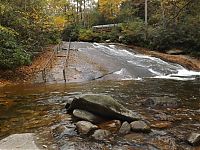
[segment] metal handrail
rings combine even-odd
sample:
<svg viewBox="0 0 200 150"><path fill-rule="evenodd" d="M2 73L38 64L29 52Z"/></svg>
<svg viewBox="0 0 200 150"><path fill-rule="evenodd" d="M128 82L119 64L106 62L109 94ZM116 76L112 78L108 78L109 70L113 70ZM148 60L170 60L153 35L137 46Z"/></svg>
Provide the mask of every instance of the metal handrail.
<svg viewBox="0 0 200 150"><path fill-rule="evenodd" d="M57 48L54 48L53 52L48 60L44 66L40 71L41 73L42 71L42 77L44 82L47 82L46 73L48 70L47 70L50 64L51 69L52 67L52 62L54 61L52 61L54 57L58 52L61 48L61 43L63 42L61 42L55 47Z"/></svg>
<svg viewBox="0 0 200 150"><path fill-rule="evenodd" d="M66 84L66 67L68 66L70 54L71 40L71 38L69 38L69 42L67 54L65 57L65 60L63 72L63 77Z"/></svg>

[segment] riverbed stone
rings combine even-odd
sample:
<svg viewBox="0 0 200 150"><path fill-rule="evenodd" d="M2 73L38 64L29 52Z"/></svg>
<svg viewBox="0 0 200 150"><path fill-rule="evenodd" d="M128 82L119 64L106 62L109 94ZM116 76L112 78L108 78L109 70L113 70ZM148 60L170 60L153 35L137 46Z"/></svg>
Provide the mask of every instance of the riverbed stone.
<svg viewBox="0 0 200 150"><path fill-rule="evenodd" d="M131 130L131 126L126 120L124 123L123 121L121 128L119 129L119 133L122 134L128 134Z"/></svg>
<svg viewBox="0 0 200 150"><path fill-rule="evenodd" d="M75 132L75 127L72 128L68 127L64 126L66 125L60 125L52 129L52 134L53 132L54 137L61 137L65 135L70 136L76 136L77 134L76 130Z"/></svg>
<svg viewBox="0 0 200 150"><path fill-rule="evenodd" d="M140 144L144 143L146 140L147 139L146 134L136 133L132 133L125 135L124 138L126 141L131 142L137 143Z"/></svg>
<svg viewBox="0 0 200 150"><path fill-rule="evenodd" d="M84 110L76 109L73 111L73 114L74 116L83 120L84 120L94 123L100 123L106 120L96 115L94 115L94 114Z"/></svg>
<svg viewBox="0 0 200 150"><path fill-rule="evenodd" d="M187 140L189 143L190 144L196 146L196 145L200 145L200 134L198 133L191 133Z"/></svg>
<svg viewBox="0 0 200 150"><path fill-rule="evenodd" d="M92 136L95 140L103 140L107 138L111 135L111 132L107 130L99 129L97 130L96 130Z"/></svg>
<svg viewBox="0 0 200 150"><path fill-rule="evenodd" d="M98 127L90 122L86 121L80 121L76 123L76 128L79 134L87 134L93 130L97 129Z"/></svg>
<svg viewBox="0 0 200 150"><path fill-rule="evenodd" d="M121 122L118 120L114 120L106 122L105 122L99 125L99 128L106 130L107 130L113 133L117 132L120 128L121 126Z"/></svg>
<svg viewBox="0 0 200 150"><path fill-rule="evenodd" d="M154 138L149 138L149 141L146 142L154 146L158 149L163 150L179 150L177 146L175 138L168 136L158 136Z"/></svg>
<svg viewBox="0 0 200 150"><path fill-rule="evenodd" d="M151 123L151 127L153 128L162 129L170 128L172 125L172 123L168 121L155 121Z"/></svg>
<svg viewBox="0 0 200 150"><path fill-rule="evenodd" d="M150 129L149 125L146 125L148 124L143 121L133 121L135 122L131 122L130 126L131 124L131 130L135 132L142 132L147 133L151 131L151 127Z"/></svg>
<svg viewBox="0 0 200 150"><path fill-rule="evenodd" d="M147 99L142 103L144 106L151 107L158 107L171 108L175 108L179 106L180 105L180 101L179 100L175 98L171 98L166 96L162 97L151 97Z"/></svg>
<svg viewBox="0 0 200 150"><path fill-rule="evenodd" d="M116 101L118 100L116 100L110 96L106 95L98 94L86 94L74 99L70 105L68 103L66 107L68 112L73 112L74 109L79 109L88 111L96 115L109 119L115 119L129 122L141 119L141 116L135 112L132 111L126 108L121 104Z"/></svg>
<svg viewBox="0 0 200 150"><path fill-rule="evenodd" d="M11 150L15 149L16 150L20 150L25 149L23 150L30 149L39 150L40 148L36 145L35 140L35 135L32 133L26 133L22 134L14 134L9 136L5 138L0 141L0 149L3 150Z"/></svg>

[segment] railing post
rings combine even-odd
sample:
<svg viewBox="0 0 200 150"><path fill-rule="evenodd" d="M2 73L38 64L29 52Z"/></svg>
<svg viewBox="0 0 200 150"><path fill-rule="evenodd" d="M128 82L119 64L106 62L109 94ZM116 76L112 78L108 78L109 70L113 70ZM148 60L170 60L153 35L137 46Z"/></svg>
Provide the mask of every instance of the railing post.
<svg viewBox="0 0 200 150"><path fill-rule="evenodd" d="M69 38L69 42L68 49L67 59L69 59L70 52L71 42L71 38Z"/></svg>
<svg viewBox="0 0 200 150"><path fill-rule="evenodd" d="M63 77L66 84L66 76L65 69L63 69Z"/></svg>

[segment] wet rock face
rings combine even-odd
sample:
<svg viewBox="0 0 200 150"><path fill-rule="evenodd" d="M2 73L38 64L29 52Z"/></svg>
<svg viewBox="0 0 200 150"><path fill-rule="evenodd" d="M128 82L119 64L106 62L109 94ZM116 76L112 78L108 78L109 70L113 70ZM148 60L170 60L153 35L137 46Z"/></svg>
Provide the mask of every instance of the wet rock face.
<svg viewBox="0 0 200 150"><path fill-rule="evenodd" d="M17 150L24 149L31 149L40 150L36 144L35 139L35 135L32 133L26 133L22 134L14 134L9 136L4 139L3 138L0 142L0 149L8 150L15 149L19 149Z"/></svg>
<svg viewBox="0 0 200 150"><path fill-rule="evenodd" d="M123 122L121 128L119 129L119 133L122 134L127 134L131 131L131 127L129 123L127 122Z"/></svg>
<svg viewBox="0 0 200 150"><path fill-rule="evenodd" d="M152 97L147 99L141 104L148 107L158 107L171 108L175 108L179 106L180 104L179 100L175 99L177 98L162 97Z"/></svg>
<svg viewBox="0 0 200 150"><path fill-rule="evenodd" d="M106 120L102 118L87 111L78 109L76 109L73 111L73 115L78 118L84 120L94 123L99 123L104 121Z"/></svg>
<svg viewBox="0 0 200 150"><path fill-rule="evenodd" d="M68 112L73 112L74 108L75 109L85 110L99 116L109 119L115 119L125 121L129 121L129 122L141 119L140 115L126 108L121 104L119 103L114 99L110 96L97 94L93 94L89 95L82 95L82 96L78 98L74 98L70 106L67 103L68 108L67 109Z"/></svg>
<svg viewBox="0 0 200 150"><path fill-rule="evenodd" d="M111 121L110 121L103 123L98 126L102 129L104 129L110 131L111 133L115 133L119 130L121 126L121 122L118 120L113 120Z"/></svg>
<svg viewBox="0 0 200 150"><path fill-rule="evenodd" d="M159 129L163 129L170 128L172 125L172 123L168 121L156 121L152 123L151 126L153 128Z"/></svg>
<svg viewBox="0 0 200 150"><path fill-rule="evenodd" d="M200 145L200 134L198 133L191 133L187 140L189 144L190 144L194 146Z"/></svg>
<svg viewBox="0 0 200 150"><path fill-rule="evenodd" d="M69 136L76 136L77 134L76 130L75 132L75 127L71 128L68 128L64 125L60 125L52 129L52 133L54 137L61 137L65 135L66 137L66 135Z"/></svg>
<svg viewBox="0 0 200 150"><path fill-rule="evenodd" d="M80 121L76 123L76 128L79 134L87 134L93 130L97 129L98 127L95 125L89 122L85 121Z"/></svg>
<svg viewBox="0 0 200 150"><path fill-rule="evenodd" d="M149 126L143 121L135 121L130 124L131 126L132 131L137 132L145 132L149 133L151 130Z"/></svg>
<svg viewBox="0 0 200 150"><path fill-rule="evenodd" d="M154 145L157 149L168 150L178 150L175 139L169 136L158 136L158 137L150 139L150 141L148 141L148 143Z"/></svg>
<svg viewBox="0 0 200 150"><path fill-rule="evenodd" d="M107 130L99 129L97 130L96 130L92 136L95 140L103 140L110 136L111 134L111 132Z"/></svg>

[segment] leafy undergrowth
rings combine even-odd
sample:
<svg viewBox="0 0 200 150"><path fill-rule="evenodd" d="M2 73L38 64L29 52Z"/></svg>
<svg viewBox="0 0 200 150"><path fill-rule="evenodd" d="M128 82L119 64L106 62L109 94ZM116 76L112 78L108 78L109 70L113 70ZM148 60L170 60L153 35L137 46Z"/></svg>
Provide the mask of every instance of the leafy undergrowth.
<svg viewBox="0 0 200 150"><path fill-rule="evenodd" d="M39 72L44 66L45 64L48 60L53 52L52 50L52 46L50 47L49 47L45 50L41 54L34 58L32 64L28 66L24 66L17 68L13 70L1 70L0 68L0 86L3 86L7 84L16 84L20 82L27 82L32 80L35 74Z"/></svg>

